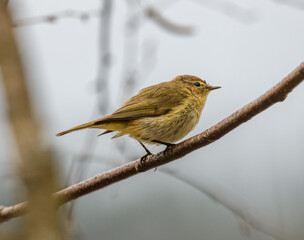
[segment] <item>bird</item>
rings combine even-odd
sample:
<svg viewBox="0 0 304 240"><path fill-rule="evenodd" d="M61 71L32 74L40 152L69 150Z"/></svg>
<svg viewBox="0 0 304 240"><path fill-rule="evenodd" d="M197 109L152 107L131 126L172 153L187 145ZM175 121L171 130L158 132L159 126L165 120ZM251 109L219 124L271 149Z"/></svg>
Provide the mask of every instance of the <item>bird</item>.
<svg viewBox="0 0 304 240"><path fill-rule="evenodd" d="M174 143L186 136L198 123L208 95L212 91L222 87L216 86L211 86L200 78L192 75L180 75L171 80L147 87L143 89L136 95L127 100L122 106L111 114L93 121L88 122L58 133L55 136L61 136L71 132L89 128L100 129L106 130L98 136L113 132L118 132L113 138L120 137L124 135L128 135L138 141L146 151L148 155L152 154L144 144L162 144L168 147L173 147Z"/></svg>

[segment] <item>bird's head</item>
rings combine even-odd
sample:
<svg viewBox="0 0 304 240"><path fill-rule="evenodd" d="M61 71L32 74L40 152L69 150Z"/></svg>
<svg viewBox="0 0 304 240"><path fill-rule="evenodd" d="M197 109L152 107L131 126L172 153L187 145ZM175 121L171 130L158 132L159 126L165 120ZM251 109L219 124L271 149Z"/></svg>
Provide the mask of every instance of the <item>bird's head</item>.
<svg viewBox="0 0 304 240"><path fill-rule="evenodd" d="M172 81L177 81L181 84L179 85L189 90L191 93L200 97L203 96L205 99L209 93L210 92L216 89L222 88L218 86L210 86L206 81L199 78L195 76L189 75L181 75L177 77Z"/></svg>

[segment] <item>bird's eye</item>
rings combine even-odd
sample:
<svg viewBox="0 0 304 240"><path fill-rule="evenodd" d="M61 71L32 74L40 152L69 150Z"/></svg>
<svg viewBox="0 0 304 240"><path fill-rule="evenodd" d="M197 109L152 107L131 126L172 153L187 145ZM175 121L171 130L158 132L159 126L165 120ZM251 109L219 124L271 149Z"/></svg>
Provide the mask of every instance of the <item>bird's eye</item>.
<svg viewBox="0 0 304 240"><path fill-rule="evenodd" d="M199 82L195 82L194 85L198 87L200 86L200 83Z"/></svg>

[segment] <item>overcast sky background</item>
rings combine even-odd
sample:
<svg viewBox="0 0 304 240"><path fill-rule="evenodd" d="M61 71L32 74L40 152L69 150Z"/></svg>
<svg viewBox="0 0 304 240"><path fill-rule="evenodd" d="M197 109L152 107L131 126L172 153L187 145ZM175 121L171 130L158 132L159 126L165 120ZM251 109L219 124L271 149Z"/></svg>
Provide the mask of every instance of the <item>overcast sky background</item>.
<svg viewBox="0 0 304 240"><path fill-rule="evenodd" d="M90 155L90 163L77 165L87 169L80 178L85 179L125 162L139 158L145 153L137 142L127 137L111 140L109 134L97 139L98 130L86 130L59 138L55 137L56 133L79 124L96 119L115 110L127 99L144 87L172 79L179 74L191 74L202 78L212 85L223 86L210 94L198 126L187 137L192 136L215 124L269 89L304 61L304 8L301 1L239 1L174 1L143 1L131 9L127 3L133 1L113 1L112 23L110 40L111 64L107 89L109 94L106 113L98 112L96 84L100 54L100 17L94 17L85 22L78 19L63 19L53 23L42 23L16 28L22 47L23 58L27 68L34 105L43 124L46 143L52 145L58 156L59 175L65 182L72 166L80 154ZM304 83L295 89L284 102L275 105L214 143L166 166L139 175L82 198L76 201L75 218L82 239L175 239L235 239L270 240L272 235L291 240L304 239L304 173L304 106ZM13 168L14 146L5 114L5 95L0 89L0 128L1 160L0 205L10 205L18 198L14 191L16 183ZM65 1L11 0L10 4L16 20L68 10L92 10L102 7L101 1ZM194 26L194 35L182 35L171 33L145 17L140 10L150 5L154 6L170 21L183 26ZM234 207L249 217L260 230L251 227L222 204ZM140 28L133 34L127 31L126 23L133 13L140 13L137 19ZM134 71L136 82L131 90L124 85L125 77ZM219 200L220 204L197 189L214 194ZM150 147L153 152L159 152L164 147ZM75 173L69 184L79 181ZM4 225L13 228L12 222Z"/></svg>

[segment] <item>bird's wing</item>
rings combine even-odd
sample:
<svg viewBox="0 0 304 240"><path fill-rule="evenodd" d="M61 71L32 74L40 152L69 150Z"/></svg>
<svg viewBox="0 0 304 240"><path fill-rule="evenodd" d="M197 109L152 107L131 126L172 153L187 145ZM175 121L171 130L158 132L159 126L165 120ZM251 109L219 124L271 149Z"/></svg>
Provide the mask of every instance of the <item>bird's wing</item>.
<svg viewBox="0 0 304 240"><path fill-rule="evenodd" d="M175 107L180 105L184 101L184 97L169 86L162 86L159 83L159 87L154 86L143 89L141 92L124 103L124 105L112 114L101 119L97 120L95 124L98 124L115 121L127 121L141 118L146 117L150 117L159 116L167 113L171 111Z"/></svg>

